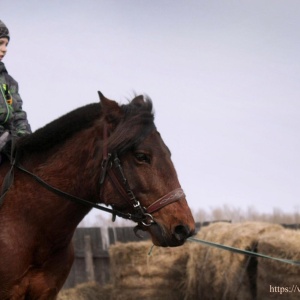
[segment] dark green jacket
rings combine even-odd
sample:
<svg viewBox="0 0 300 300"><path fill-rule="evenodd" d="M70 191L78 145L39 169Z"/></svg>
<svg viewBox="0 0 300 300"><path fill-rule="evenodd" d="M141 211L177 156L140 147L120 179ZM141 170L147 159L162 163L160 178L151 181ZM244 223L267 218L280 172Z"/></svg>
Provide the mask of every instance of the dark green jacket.
<svg viewBox="0 0 300 300"><path fill-rule="evenodd" d="M6 69L4 64L0 61L0 136L7 129L13 137L20 137L31 133L31 128L28 122L26 112L22 110L22 106L23 102L18 92L18 84L8 73Z"/></svg>

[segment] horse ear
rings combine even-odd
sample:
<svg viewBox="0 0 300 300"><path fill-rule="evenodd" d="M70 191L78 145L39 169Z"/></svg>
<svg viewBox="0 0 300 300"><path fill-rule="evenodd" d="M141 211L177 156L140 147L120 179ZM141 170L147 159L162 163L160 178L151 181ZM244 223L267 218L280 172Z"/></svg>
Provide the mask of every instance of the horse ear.
<svg viewBox="0 0 300 300"><path fill-rule="evenodd" d="M136 96L131 102L131 104L133 104L137 106L142 106L145 102L144 96L142 95L138 95L140 96Z"/></svg>
<svg viewBox="0 0 300 300"><path fill-rule="evenodd" d="M98 92L100 99L100 101L102 108L103 115L106 121L110 124L116 125L119 121L122 115L122 112L120 107L117 102L114 101L107 98L99 91Z"/></svg>

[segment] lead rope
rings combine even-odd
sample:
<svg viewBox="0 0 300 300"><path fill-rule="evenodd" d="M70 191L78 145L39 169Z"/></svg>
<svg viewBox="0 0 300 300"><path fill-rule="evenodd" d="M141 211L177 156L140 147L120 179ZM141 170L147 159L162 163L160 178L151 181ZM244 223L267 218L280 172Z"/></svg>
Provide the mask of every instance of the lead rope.
<svg viewBox="0 0 300 300"><path fill-rule="evenodd" d="M193 242L199 243L213 247L229 251L235 253L247 255L249 256L262 258L269 259L289 264L296 265L300 266L300 261L286 259L274 257L264 254L242 249L237 248L217 243L191 237L190 237L186 240Z"/></svg>
<svg viewBox="0 0 300 300"><path fill-rule="evenodd" d="M227 246L229 245L224 245L217 243L204 240L191 237L190 236L187 240L191 242L194 242L217 248L235 253L241 254L253 257L263 258L281 262L284 263L300 266L300 261L286 259L274 257L264 254L247 250L240 249L235 247ZM155 245L151 245L151 246L148 252L148 256L151 256Z"/></svg>

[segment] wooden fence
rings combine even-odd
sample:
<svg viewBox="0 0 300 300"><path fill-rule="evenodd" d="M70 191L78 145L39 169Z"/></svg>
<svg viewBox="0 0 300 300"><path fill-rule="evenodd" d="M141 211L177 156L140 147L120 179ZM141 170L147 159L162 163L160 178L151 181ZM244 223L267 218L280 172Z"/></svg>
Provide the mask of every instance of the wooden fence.
<svg viewBox="0 0 300 300"><path fill-rule="evenodd" d="M75 255L75 260L67 280L63 288L70 288L76 285L84 282L95 281L101 284L104 284L108 282L110 277L109 270L109 257L108 250L109 246L117 242L122 242L139 241L149 239L148 233L143 233L143 240L136 237L133 231L133 227L117 227L113 228L77 228L74 235L73 240Z"/></svg>

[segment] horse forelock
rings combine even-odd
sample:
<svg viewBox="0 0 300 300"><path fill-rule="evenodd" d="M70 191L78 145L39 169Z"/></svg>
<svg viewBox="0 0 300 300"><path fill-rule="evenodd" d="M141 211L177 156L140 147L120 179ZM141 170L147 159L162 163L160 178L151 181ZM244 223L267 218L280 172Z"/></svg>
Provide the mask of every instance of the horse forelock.
<svg viewBox="0 0 300 300"><path fill-rule="evenodd" d="M136 146L151 132L156 129L154 122L154 117L153 106L152 102L150 98L145 96L136 96L132 101L125 105L122 105L121 108L123 112L123 117L118 124L115 129L111 134L108 141L108 147L109 151L114 152L123 153Z"/></svg>

